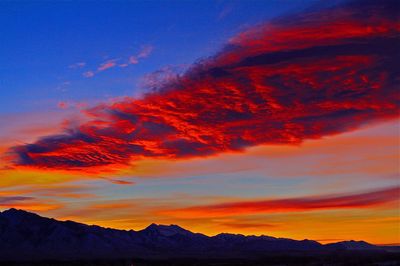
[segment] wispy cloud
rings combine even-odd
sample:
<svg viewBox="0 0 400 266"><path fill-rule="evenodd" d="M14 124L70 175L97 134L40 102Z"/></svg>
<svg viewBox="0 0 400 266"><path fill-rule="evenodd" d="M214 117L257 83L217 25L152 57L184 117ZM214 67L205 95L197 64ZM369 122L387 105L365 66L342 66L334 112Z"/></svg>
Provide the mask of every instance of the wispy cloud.
<svg viewBox="0 0 400 266"><path fill-rule="evenodd" d="M138 53L137 58L145 58L149 56L152 52L154 48L153 46L147 45L148 46L144 46L140 52Z"/></svg>
<svg viewBox="0 0 400 266"><path fill-rule="evenodd" d="M86 62L79 62L72 64L68 66L69 68L74 69L82 68L86 66Z"/></svg>
<svg viewBox="0 0 400 266"><path fill-rule="evenodd" d="M104 177L100 177L100 178L108 181L114 184L123 185L132 185L136 183L132 181L130 181L120 179L112 178Z"/></svg>
<svg viewBox="0 0 400 266"><path fill-rule="evenodd" d="M129 59L129 64L138 64L140 59L146 58L147 57L151 54L153 50L153 46L144 46L138 54L130 56Z"/></svg>
<svg viewBox="0 0 400 266"><path fill-rule="evenodd" d="M66 92L68 90L68 86L72 83L69 81L65 81L63 82L55 88L57 89L55 90L62 92Z"/></svg>
<svg viewBox="0 0 400 266"><path fill-rule="evenodd" d="M111 59L102 63L98 66L96 70L92 70L82 73L83 76L87 78L91 78L95 76L97 74L108 69L114 68L115 67L119 65L117 63L118 59Z"/></svg>
<svg viewBox="0 0 400 266"><path fill-rule="evenodd" d="M109 60L103 63L99 66L97 70L98 72L106 70L114 67L117 66L116 61L118 60L114 59L110 59L112 60Z"/></svg>
<svg viewBox="0 0 400 266"><path fill-rule="evenodd" d="M55 202L50 201L44 202L38 200L33 197L19 196L8 196L4 197L0 197L0 207L7 208L16 208L34 211L45 211L57 209L61 207L61 205Z"/></svg>
<svg viewBox="0 0 400 266"><path fill-rule="evenodd" d="M240 201L209 205L191 207L172 210L162 211L163 214L178 217L220 217L236 215L251 215L263 213L302 212L306 211L327 210L368 208L399 200L400 192L400 187L393 187L384 189L353 194L344 195L310 196L294 198L270 199L248 201Z"/></svg>
<svg viewBox="0 0 400 266"><path fill-rule="evenodd" d="M61 102L58 102L57 106L61 109L67 109L69 106L68 102L63 101L59 101Z"/></svg>
<svg viewBox="0 0 400 266"><path fill-rule="evenodd" d="M110 59L100 64L95 71L88 71L83 73L83 77L90 78L103 71L113 68L117 67L120 68L125 68L129 66L130 65L135 65L139 63L141 59L147 58L152 52L153 50L153 46L147 45L142 48L137 54L129 56L129 57L124 59L118 58L114 59Z"/></svg>
<svg viewBox="0 0 400 266"><path fill-rule="evenodd" d="M233 3L232 2L229 4L224 5L219 13L218 12L217 20L221 20L228 16L233 11L234 7Z"/></svg>
<svg viewBox="0 0 400 266"><path fill-rule="evenodd" d="M138 64L139 62L137 57L135 56L130 56L129 59L129 64Z"/></svg>
<svg viewBox="0 0 400 266"><path fill-rule="evenodd" d="M82 74L82 75L87 78L90 78L94 76L95 74L95 72L91 71L87 71Z"/></svg>

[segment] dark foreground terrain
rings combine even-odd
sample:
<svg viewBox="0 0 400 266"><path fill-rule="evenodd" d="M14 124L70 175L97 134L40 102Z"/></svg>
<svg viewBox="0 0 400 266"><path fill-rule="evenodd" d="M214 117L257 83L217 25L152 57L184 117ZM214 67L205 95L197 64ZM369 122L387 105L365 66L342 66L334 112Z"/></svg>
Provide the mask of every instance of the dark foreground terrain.
<svg viewBox="0 0 400 266"><path fill-rule="evenodd" d="M153 224L145 229L138 231L126 231L87 225L69 221L58 221L20 210L12 209L0 213L0 265L13 266L65 266L69 265L96 266L184 266L197 265L201 266L214 265L353 265L400 265L400 247L381 247L362 241L343 241L324 245L316 241L306 239L302 240L297 240L267 236L248 236L223 233L212 237L201 234L191 232L176 225L159 225Z"/></svg>
<svg viewBox="0 0 400 266"><path fill-rule="evenodd" d="M282 254L272 255L258 259L182 259L160 260L127 259L105 260L86 260L58 261L54 260L50 261L21 262L14 262L6 261L0 262L0 265L9 266L229 266L243 266L286 265L327 265L331 266L342 265L358 265L362 266L377 265L387 266L400 265L400 252L376 252L354 251L350 252L346 251L340 251L327 254L294 254L288 255Z"/></svg>

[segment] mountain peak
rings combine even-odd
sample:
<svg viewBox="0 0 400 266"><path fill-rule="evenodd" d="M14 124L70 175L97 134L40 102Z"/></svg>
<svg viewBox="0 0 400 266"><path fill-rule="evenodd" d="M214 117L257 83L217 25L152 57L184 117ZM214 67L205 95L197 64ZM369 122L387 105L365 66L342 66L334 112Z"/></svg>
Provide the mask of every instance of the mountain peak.
<svg viewBox="0 0 400 266"><path fill-rule="evenodd" d="M178 225L173 224L167 225L152 223L147 227L146 228L146 229L150 229L154 228L155 229L166 228L170 228L179 230L183 230L187 231L186 230Z"/></svg>
<svg viewBox="0 0 400 266"><path fill-rule="evenodd" d="M37 214L23 210L14 208L10 208L10 209L0 212L0 218L3 218L13 223L19 223L21 222L29 224L35 221L35 222L43 220L48 220L49 218L42 217Z"/></svg>
<svg viewBox="0 0 400 266"><path fill-rule="evenodd" d="M5 210L1 212L0 213L26 213L28 212L20 209L12 208L11 208L6 210Z"/></svg>
<svg viewBox="0 0 400 266"><path fill-rule="evenodd" d="M242 234L238 234L226 233L221 233L219 234L214 236L214 238L220 239L228 241L233 239L237 240L235 239L243 239L246 237Z"/></svg>
<svg viewBox="0 0 400 266"><path fill-rule="evenodd" d="M10 209L5 210L1 212L0 211L0 215L6 215L6 216L10 215L14 216L15 215L31 215L38 216L37 214L23 210L14 208L10 208Z"/></svg>
<svg viewBox="0 0 400 266"><path fill-rule="evenodd" d="M354 250L375 249L377 249L377 246L376 246L364 241L348 240L349 241L344 241L333 243L328 244L325 246L332 247L341 249Z"/></svg>
<svg viewBox="0 0 400 266"><path fill-rule="evenodd" d="M157 233L164 236L170 236L178 234L186 235L193 234L193 233L177 225L173 224L169 225L165 225L152 223L142 231L146 232Z"/></svg>
<svg viewBox="0 0 400 266"><path fill-rule="evenodd" d="M158 225L155 223L151 223L151 224L144 229L144 230L149 229L157 229L159 225Z"/></svg>

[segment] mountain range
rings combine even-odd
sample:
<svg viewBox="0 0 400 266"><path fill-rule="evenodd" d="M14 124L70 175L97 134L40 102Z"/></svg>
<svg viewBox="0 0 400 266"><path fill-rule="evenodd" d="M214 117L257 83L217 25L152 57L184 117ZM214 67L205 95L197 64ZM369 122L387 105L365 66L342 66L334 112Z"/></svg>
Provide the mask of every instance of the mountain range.
<svg viewBox="0 0 400 266"><path fill-rule="evenodd" d="M338 250L379 250L380 247L361 241L347 241L323 245L317 241L309 240L296 240L284 238L278 238L267 236L246 236L238 234L222 233L212 237L197 233L193 233L177 225L162 225L152 224L140 231L111 229L93 225L88 225L71 221L60 221L50 218L46 218L30 212L14 209L10 209L0 213L0 260L16 261L20 260L81 259L148 258L154 259L177 258L239 258L258 257L273 253L308 252L328 252Z"/></svg>

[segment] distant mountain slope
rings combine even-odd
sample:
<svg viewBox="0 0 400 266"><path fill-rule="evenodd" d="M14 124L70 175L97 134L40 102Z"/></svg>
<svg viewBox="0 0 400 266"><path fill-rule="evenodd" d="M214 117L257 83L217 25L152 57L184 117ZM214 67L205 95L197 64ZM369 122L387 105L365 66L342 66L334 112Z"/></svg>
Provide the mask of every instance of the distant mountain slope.
<svg viewBox="0 0 400 266"><path fill-rule="evenodd" d="M331 248L338 250L368 250L379 249L379 247L371 244L364 241L357 241L352 240L348 241L344 241L335 243L328 244L324 246Z"/></svg>
<svg viewBox="0 0 400 266"><path fill-rule="evenodd" d="M229 234L224 233L211 237L201 234L191 232L176 225L169 226L152 224L141 231L133 231L119 230L87 225L70 221L60 221L43 217L33 213L14 209L0 212L0 260L60 259L105 258L128 258L132 257L143 258L176 258L183 257L206 258L241 258L262 256L274 252L292 252L313 251L320 252L326 250L378 249L378 247L365 242L347 241L326 245L310 240L304 240L300 241L289 239L264 236L249 236Z"/></svg>

